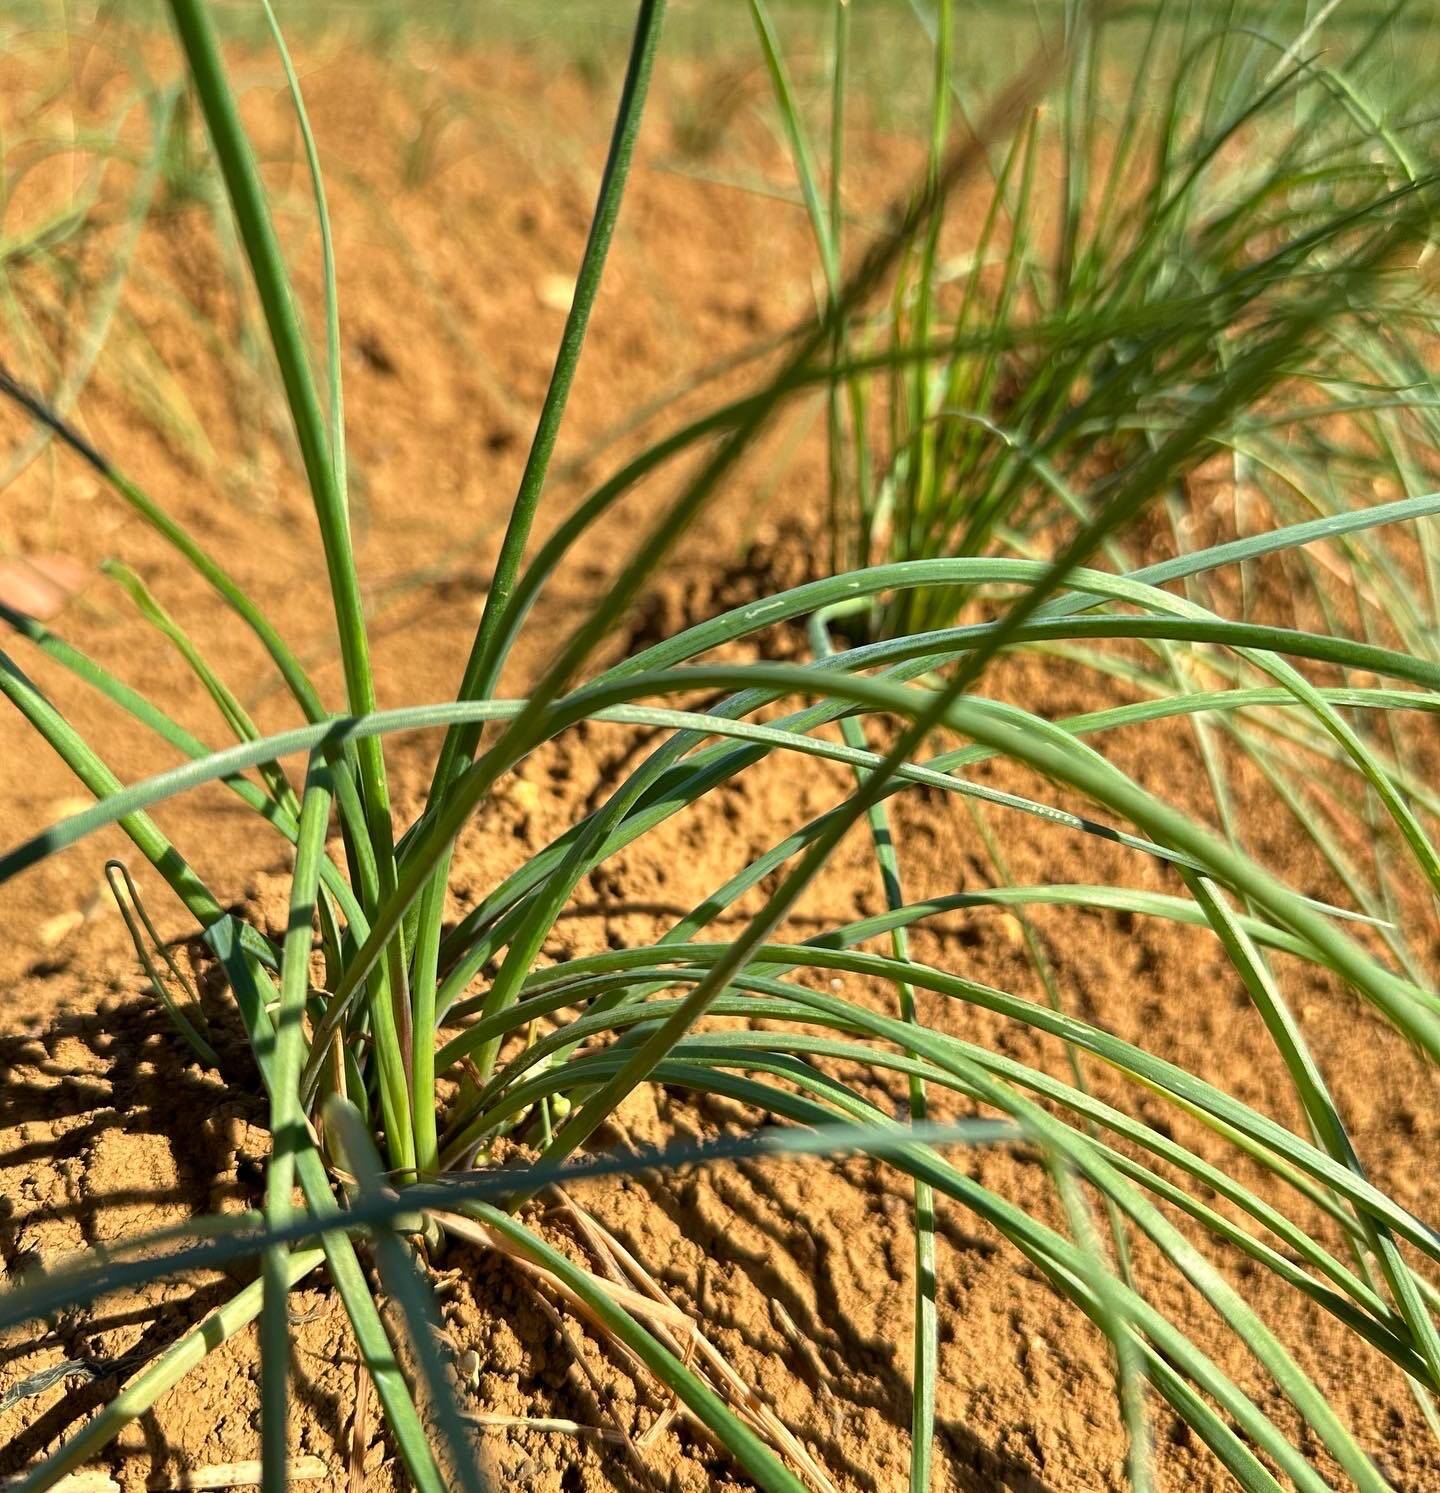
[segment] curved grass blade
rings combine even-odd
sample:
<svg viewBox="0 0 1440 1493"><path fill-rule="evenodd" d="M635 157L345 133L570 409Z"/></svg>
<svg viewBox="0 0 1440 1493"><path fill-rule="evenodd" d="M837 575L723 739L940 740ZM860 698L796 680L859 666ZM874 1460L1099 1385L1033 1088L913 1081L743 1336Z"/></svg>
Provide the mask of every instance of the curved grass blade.
<svg viewBox="0 0 1440 1493"><path fill-rule="evenodd" d="M138 960L154 994L182 1037L206 1066L219 1067L219 1060L213 1048L170 994L168 983L157 968L151 951L159 955L172 977L189 998L190 1009L199 1017L201 1009L198 993L179 967L146 912L132 877L122 861L113 860L106 863L105 873L113 898L125 924Z"/></svg>
<svg viewBox="0 0 1440 1493"><path fill-rule="evenodd" d="M289 281L249 141L240 120L204 0L171 0L170 8L221 171L258 294L284 387L321 535L350 710L361 715L375 709L376 699L364 610L355 566L345 494L336 474L344 458L332 450ZM369 1010L380 1068L388 1141L396 1165L414 1166L414 1147L402 1035L409 1021L404 954L398 942L386 939L383 970L371 983ZM378 876L375 892L381 902L393 896L395 872L389 789L381 743L378 738L358 742L359 780L366 833Z"/></svg>

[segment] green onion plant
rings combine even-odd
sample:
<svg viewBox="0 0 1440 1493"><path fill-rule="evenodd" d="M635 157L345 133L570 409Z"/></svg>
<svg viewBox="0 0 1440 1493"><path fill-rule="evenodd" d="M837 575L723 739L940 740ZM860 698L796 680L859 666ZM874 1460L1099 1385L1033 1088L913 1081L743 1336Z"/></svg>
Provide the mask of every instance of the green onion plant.
<svg viewBox="0 0 1440 1493"><path fill-rule="evenodd" d="M642 0L575 295L477 630L452 702L380 710L348 517L338 298L318 152L278 30L323 232L325 358L312 358L205 0L169 4L261 308L312 497L343 666L344 700L327 701L279 632L203 544L12 376L2 386L169 542L266 650L295 705L296 725L262 736L199 645L132 572L112 574L198 678L234 739L216 748L32 617L6 616L41 668L68 672L146 727L179 763L124 785L10 653L0 654L0 689L96 801L0 856L0 880L115 824L191 915L243 1024L269 1107L273 1154L253 1212L193 1222L35 1273L0 1296L0 1324L14 1325L179 1271L251 1257L259 1275L132 1378L16 1485L43 1490L92 1457L205 1355L259 1320L264 1485L285 1487L292 1287L324 1265L410 1482L424 1491L489 1485L438 1337L427 1263L452 1240L478 1238L531 1263L660 1382L757 1487L827 1488L830 1474L708 1357L527 1223L526 1202L573 1179L752 1155L871 1154L913 1178L916 1263L911 1488L940 1485L935 1216L963 1208L984 1222L1110 1343L1132 1485L1153 1484L1152 1421L1163 1406L1248 1490L1388 1487L1378 1461L1222 1262L1272 1277L1402 1371L1427 1421L1440 1383L1435 1229L1372 1181L1275 969L1296 961L1335 981L1431 1062L1440 1060L1440 1006L1423 946L1396 909L1436 906L1435 794L1413 745L1440 705L1432 553L1439 510L1396 395L1418 372L1376 309L1414 307L1434 224L1435 184L1397 149L1357 165L1347 131L1385 140L1352 80L1325 74L1302 34L1280 48L1193 26L1141 32L1142 57L1171 68L1169 103L1154 138L1127 124L1099 145L1107 22L1071 6L1030 65L982 111L949 98L960 7L939 5L929 158L891 228L846 265L839 172L822 185L767 6L752 6L823 255L823 295L762 386L677 428L616 469L534 551L529 543L630 170L661 33L664 0ZM1214 937L1290 1077L1301 1131L1064 1008L1052 977L1040 1002L915 957L910 930L946 915L1047 908L1168 920ZM836 572L688 627L603 669L589 662L687 527L785 407L818 396L830 413ZM580 882L608 860L764 761L839 763L855 788L744 865L655 940L550 964L538 956ZM652 733L650 752L585 815L445 923L455 837L527 755L579 725ZM506 659L554 568L625 493L682 456L694 461L636 551L519 699L496 693ZM156 825L157 804L216 781L294 848L288 915L280 931L242 920ZM1288 491L1289 508L1264 530L1133 566L1123 540L1142 513L1183 516L1188 479L1216 454ZM911 899L885 805L917 788L963 800L995 872L993 887ZM1311 830L1346 895L1320 902L1260 862L1230 801L1221 748L1238 745ZM633 1156L588 1145L628 1095L645 1083L729 1099L768 1121L750 1133ZM1218 581L1277 555L1309 575L1323 553L1363 604L1365 629L1279 624L1218 603ZM1159 865L1171 889L1012 880L997 829L1010 816ZM1191 722L1213 770L1215 816L1172 805L1106 756L1113 732ZM869 824L885 910L799 939L787 915L856 825ZM1129 687L1128 702L1054 720L1003 698L1004 658L1021 650ZM1007 1198L947 1153L999 1141L1037 1154L1055 1185L1048 1211ZM924 1006L988 1012L1043 1038L1060 1062L1036 1065L920 1020ZM411 824L396 824L385 745L415 731L439 736L429 795ZM1241 1387L1155 1287L1164 1275L1244 1346L1276 1394ZM993 171L996 203L968 268L950 276L946 204ZM1049 148L1036 109L1059 88L1063 208L1047 238L1026 215ZM1329 433L1291 442L1317 391L1371 434L1332 463ZM1323 775L1336 814L1364 824L1375 864L1363 866L1297 787L1301 770ZM173 980L128 873L111 872L155 989ZM811 630L810 662L745 662L739 645L786 624ZM198 1004L183 988L165 1007L201 1063L215 1061ZM843 139L847 6L834 6L833 162ZM898 1119L836 1075L858 1065L909 1095ZM1367 461L1400 484L1378 504L1351 488ZM985 768L1003 760L1052 790L1010 791ZM1223 195L1205 185L1232 145L1248 158ZM1110 1102L1086 1082L1102 1066L1137 1103ZM500 1164L497 1140L526 1140L539 1159ZM726 937L715 929L743 901L759 908ZM893 1010L861 996L861 986L893 989ZM831 622L867 620L838 648Z"/></svg>

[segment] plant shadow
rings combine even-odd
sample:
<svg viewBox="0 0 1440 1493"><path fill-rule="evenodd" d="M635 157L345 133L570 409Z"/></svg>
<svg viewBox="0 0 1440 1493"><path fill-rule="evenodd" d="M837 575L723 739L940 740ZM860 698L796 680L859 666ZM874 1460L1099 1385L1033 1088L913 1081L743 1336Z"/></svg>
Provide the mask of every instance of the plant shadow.
<svg viewBox="0 0 1440 1493"><path fill-rule="evenodd" d="M117 1242L158 1227L253 1202L264 1163L253 1142L264 1120L264 1107L244 1089L197 1062L155 1002L138 996L60 1012L40 1031L0 1037L0 1266L9 1287L82 1251ZM0 1450L0 1476L14 1474L112 1398L123 1383L235 1292L236 1281L212 1274L98 1299L92 1306L63 1310L44 1321L24 1323L0 1336L0 1423L9 1434ZM247 1062L242 1033L227 1023L221 1003L210 998L206 1012L225 1073L241 1075ZM159 1467L175 1457L153 1415L142 1417L140 1435Z"/></svg>

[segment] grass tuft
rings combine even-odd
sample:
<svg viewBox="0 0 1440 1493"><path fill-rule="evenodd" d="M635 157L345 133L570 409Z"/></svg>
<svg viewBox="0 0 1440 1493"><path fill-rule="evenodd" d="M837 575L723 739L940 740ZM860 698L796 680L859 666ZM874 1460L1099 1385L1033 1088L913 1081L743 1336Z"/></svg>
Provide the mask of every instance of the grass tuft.
<svg viewBox="0 0 1440 1493"><path fill-rule="evenodd" d="M1281 34L1161 3L1142 21L1066 3L1036 54L982 111L956 92L961 17L947 0L935 9L926 163L883 234L847 265L843 172L851 20L845 3L823 8L829 179L769 5L749 7L820 254L820 305L759 388L660 439L606 480L525 560L633 159L664 18L663 0L640 0L588 244L487 600L453 701L380 711L348 515L336 278L318 150L273 14L322 228L327 370L318 378L205 0L169 0L175 29L257 292L313 502L344 671L344 701L331 707L278 632L208 551L41 397L7 373L2 388L147 520L267 650L304 724L262 735L203 648L123 564L110 573L207 692L232 743L215 750L36 620L6 612L23 643L118 706L186 760L126 786L15 660L0 653L0 689L97 801L0 856L0 880L116 824L198 923L245 1028L275 1140L259 1211L186 1223L29 1277L0 1296L0 1325L18 1323L202 1265L258 1258L260 1275L139 1373L16 1485L40 1491L95 1454L201 1358L259 1319L264 1485L285 1487L292 1345L287 1293L324 1260L406 1473L419 1490L488 1486L437 1325L428 1263L452 1237L500 1250L555 1300L586 1315L761 1488L797 1493L832 1476L604 1230L566 1204L594 1270L558 1250L526 1221L525 1202L578 1179L768 1156L871 1155L912 1178L915 1279L911 1488L935 1483L935 1390L941 1338L934 1220L955 1206L985 1221L1109 1342L1132 1487L1155 1485L1150 1425L1165 1406L1245 1489L1387 1488L1374 1454L1216 1257L1268 1276L1402 1371L1427 1417L1440 1383L1435 1228L1373 1182L1272 963L1278 954L1342 986L1430 1063L1440 1062L1440 1009L1423 936L1399 914L1440 895L1436 797L1407 728L1440 712L1430 388L1421 351L1437 202L1410 116L1375 72L1385 18L1332 61L1316 19ZM1047 908L1158 918L1208 931L1289 1074L1304 1132L1071 1011L1030 923L1021 923L1049 1000L1035 1001L917 958L910 933L948 912ZM835 573L711 618L597 670L591 656L771 423L817 399L826 413ZM634 842L778 754L846 767L854 789L748 862L652 942L547 965L538 957L580 882ZM652 732L650 752L588 813L485 892L453 928L443 923L455 836L530 752L579 726ZM495 696L505 662L549 576L602 515L652 471L698 457L634 553L520 700ZM217 781L294 851L288 921L278 937L230 912L151 817L168 798ZM913 901L887 804L918 787L966 800L997 885ZM730 1099L771 1122L715 1141L614 1155L588 1143L646 1083ZM1012 881L1003 850L1010 814L1165 872L1173 889ZM1345 906L1300 892L1263 863L1232 786L1236 759L1269 781L1335 872ZM1176 808L1106 755L1114 733L1190 726L1215 800L1211 815ZM886 910L796 941L788 916L862 824ZM1130 687L1128 702L1055 720L1004 699L1000 669L1017 652ZM111 880L154 995L202 1062L215 1062L194 994L159 942L128 871ZM1270 555L1302 575L1327 625L1260 621L1220 585ZM1187 543L1196 492L1216 471L1265 506L1269 526L1204 548ZM950 1152L1000 1143L1042 1159L1054 1193L1032 1210L978 1181ZM396 834L385 738L442 732L424 808ZM985 1011L1036 1035L1068 1065L1021 1061L921 1016ZM1242 1384L1162 1306L1174 1282L1253 1358ZM807 662L743 661L760 631L790 621L808 624ZM968 192L989 194L970 258L955 258L949 214ZM1171 558L1141 566L1130 559L1139 521L1171 524ZM909 1112L886 1114L846 1072L901 1082ZM1318 567L1336 565L1363 627L1341 628ZM1029 797L990 779L1004 763L1024 770ZM1399 495L1378 505L1353 500L1382 475ZM756 908L729 937L711 931L746 899ZM892 991L894 1015L854 993L867 984ZM1348 849L1357 825L1376 854L1366 866ZM507 1136L533 1159L502 1165Z"/></svg>

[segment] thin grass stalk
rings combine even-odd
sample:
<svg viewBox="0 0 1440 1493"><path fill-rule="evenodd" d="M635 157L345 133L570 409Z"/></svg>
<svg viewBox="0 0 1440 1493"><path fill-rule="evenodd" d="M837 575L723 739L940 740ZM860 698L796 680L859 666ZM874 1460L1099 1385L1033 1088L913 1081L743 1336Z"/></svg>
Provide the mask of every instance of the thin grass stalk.
<svg viewBox="0 0 1440 1493"><path fill-rule="evenodd" d="M336 617L350 709L360 713L375 706L364 616L350 541L349 520L335 475L335 463L283 257L274 230L248 137L240 120L204 0L171 0L170 8L251 267L290 408L295 431L320 526ZM372 779L383 758L372 758L366 762L366 794L384 792Z"/></svg>
<svg viewBox="0 0 1440 1493"><path fill-rule="evenodd" d="M282 957L279 1002L275 1020L271 1114L272 1155L266 1174L266 1216L274 1225L283 1225L292 1214L296 1150L304 1142L305 1117L298 1094L304 1042L302 1026L309 987L313 926L331 799L329 770L322 756L313 754L307 772ZM284 1250L266 1250L261 1260L264 1297L260 1328L261 1364L261 1464L265 1487L283 1490L288 1486L288 1383L291 1343L288 1303L288 1273Z"/></svg>
<svg viewBox="0 0 1440 1493"><path fill-rule="evenodd" d="M614 232L635 149L664 16L664 0L641 0L608 154L587 241L555 363L457 696L462 701L488 698L496 685L504 656L507 614L512 604L525 548L536 516ZM448 848L439 859L420 899L412 995L418 1039L412 1059L412 1124L416 1138L418 1167L423 1174L432 1170L437 1160L433 1059L438 958L451 853ZM428 802L437 807L472 757L480 740L480 727L466 723L447 730L435 768Z"/></svg>
<svg viewBox="0 0 1440 1493"><path fill-rule="evenodd" d="M916 1182L914 1194L915 1274L910 1489L926 1493L931 1485L939 1347L934 1194L928 1187ZM950 123L949 110L954 21L952 0L940 0L934 53L930 129L925 183L927 192L935 191L947 147ZM892 907L904 904L897 854L883 800L875 799L866 812L887 901ZM927 344L931 335L932 293L943 216L935 212L926 226L919 268L918 341ZM918 453L917 489L923 502L933 475L935 451L933 435L928 427ZM913 365L914 405L922 423L930 403L931 364L923 362ZM913 1078L908 1089L912 1121L923 1122L929 1113L924 1086ZM903 983L897 988L903 1017L911 1023L918 1023L913 987ZM908 932L898 927L891 935L895 958L909 963ZM851 746L865 747L861 724L847 716L841 728ZM859 789L863 795L866 784L859 779Z"/></svg>
<svg viewBox="0 0 1440 1493"><path fill-rule="evenodd" d="M1063 1163L1051 1161L1051 1170L1075 1240L1087 1264L1086 1280L1101 1311L1100 1324L1109 1340L1115 1357L1117 1393L1127 1437L1127 1472L1131 1493L1149 1493L1154 1485L1149 1429L1144 1401L1145 1383L1145 1360L1132 1333L1122 1299L1111 1287L1111 1274L1088 1204L1072 1172ZM1113 1200L1107 1196L1106 1203L1113 1207Z"/></svg>
<svg viewBox="0 0 1440 1493"><path fill-rule="evenodd" d="M1052 1010L1063 1013L1064 1005L1051 962L1042 946L1025 902L1016 900L1013 914L1019 924L1026 949ZM982 804L971 799L966 807L995 873L1002 883L1001 891L1011 886L1011 876L1007 858L991 829ZM1127 1285L1134 1287L1129 1243L1123 1220L1113 1202L1107 1198L1104 1203L1118 1273ZM1083 1061L1074 1047L1066 1044L1066 1059L1074 1088L1088 1095L1091 1090Z"/></svg>
<svg viewBox="0 0 1440 1493"><path fill-rule="evenodd" d="M376 702L365 618L352 548L348 510L336 472L344 458L332 450L287 273L252 152L227 77L204 0L171 0L171 11L246 252L281 375L320 530L335 615L349 708L360 715L374 710ZM380 1072L387 1141L395 1165L412 1169L415 1163L405 1051L409 1019L404 951L396 940L384 950L384 968L372 982L370 1010ZM377 894L382 900L394 892L395 868L388 781L379 740L359 744L360 785L367 835L378 873Z"/></svg>
<svg viewBox="0 0 1440 1493"><path fill-rule="evenodd" d="M639 132L665 11L665 0L640 0L629 59L596 205L561 342L495 569L457 698L464 700L484 699L494 689L500 661L496 646L513 594L523 553L538 507L617 222ZM432 787L432 795L452 779L456 765L472 757L480 735L474 728L465 728L446 741Z"/></svg>
<svg viewBox="0 0 1440 1493"><path fill-rule="evenodd" d="M843 256L843 181L850 38L850 0L832 0L832 37L827 210L833 257L837 272ZM835 573L847 567L847 557L855 551L861 519L855 525L856 534L852 537L844 505L844 416L838 381L832 379L826 387L830 568ZM868 511L867 479L868 454L863 450L864 424L857 420L854 433L856 444L856 517ZM843 351L842 328L837 324L831 351L837 365L841 362Z"/></svg>
<svg viewBox="0 0 1440 1493"><path fill-rule="evenodd" d="M295 1171L310 1216L288 1228L319 1231L328 1267L405 1467L418 1493L446 1493L446 1488L396 1354L387 1336L367 1279L333 1194L331 1179L318 1150L307 1132L296 1136ZM275 1101L275 1032L268 1011L278 1005L278 993L266 972L244 948L241 925L227 915L207 929L206 940L225 971L272 1105ZM287 1229L276 1229L274 1243L283 1243Z"/></svg>
<svg viewBox="0 0 1440 1493"><path fill-rule="evenodd" d="M750 12L772 85L821 266L827 315L831 327L830 352L833 373L826 380L827 450L833 572L850 564L868 521L862 517L849 550L845 545L843 512L845 411L848 407L854 451L853 487L859 515L868 515L871 499L865 400L861 379L841 376L840 369L847 359L848 329L839 304L844 291L842 248L844 228L843 181L846 92L850 41L850 0L833 0L828 183L824 192L801 111L766 0L751 0ZM843 383L848 399L842 404L840 391Z"/></svg>
<svg viewBox="0 0 1440 1493"><path fill-rule="evenodd" d="M399 1233L393 1227L381 1226L371 1236L385 1288L402 1313L411 1347L430 1396L432 1414L448 1455L450 1477L463 1493L489 1493L489 1484L480 1467L475 1448L456 1403L449 1367L442 1356L438 1338L439 1322L432 1295ZM333 1095L324 1112L325 1127L337 1144L342 1163L356 1180L356 1191L359 1198L392 1196L378 1153L358 1109Z"/></svg>
<svg viewBox="0 0 1440 1493"><path fill-rule="evenodd" d="M914 1186L913 1211L915 1281L914 1287L910 1488L922 1491L930 1486L939 1349L938 1283L935 1232L935 1199L928 1185L917 1180ZM905 905L897 848L884 802L879 800L867 811L867 824L885 899L891 911ZM912 1074L908 1083L911 1122L922 1125L928 1118L928 1103L923 1081ZM826 612L814 613L809 630L814 652L821 657L831 654ZM857 718L848 715L841 718L842 739L855 750L866 750L864 728ZM914 991L907 982L900 982L897 991L902 1018L911 1023L920 1022ZM907 926L898 924L890 933L892 955L901 963L910 963ZM863 785L864 771L857 773L857 781Z"/></svg>
<svg viewBox="0 0 1440 1493"><path fill-rule="evenodd" d="M334 481L341 505L347 507L348 475L346 457L342 363L337 274L332 229L318 149L298 77L271 1L262 0L266 23L280 58L305 153L320 238L326 341L327 405L330 455Z"/></svg>
<svg viewBox="0 0 1440 1493"><path fill-rule="evenodd" d="M1213 883L1182 872L1192 893L1240 973L1287 1068L1318 1143L1339 1163L1363 1176L1365 1171L1319 1068L1262 957ZM1357 1217L1367 1244L1377 1257L1383 1275L1417 1347L1429 1366L1432 1383L1440 1383L1440 1338L1409 1267L1388 1230L1359 1213Z"/></svg>
<svg viewBox="0 0 1440 1493"><path fill-rule="evenodd" d="M900 488L905 500L896 510L895 531L910 553L920 526L928 524L936 502L936 434L931 415L934 382L930 363L921 362L911 366L906 405L914 438L909 475ZM926 178L926 189L933 191L944 157L950 125L950 77L954 45L953 0L940 0L936 13ZM931 340L934 312L934 294L942 217L934 213L923 230L914 286L913 338L923 346ZM928 1467L912 1466L912 1486L928 1486ZM1067 71L1074 66L1072 37L1064 37ZM917 1485L914 1478L923 1473L923 1481Z"/></svg>

